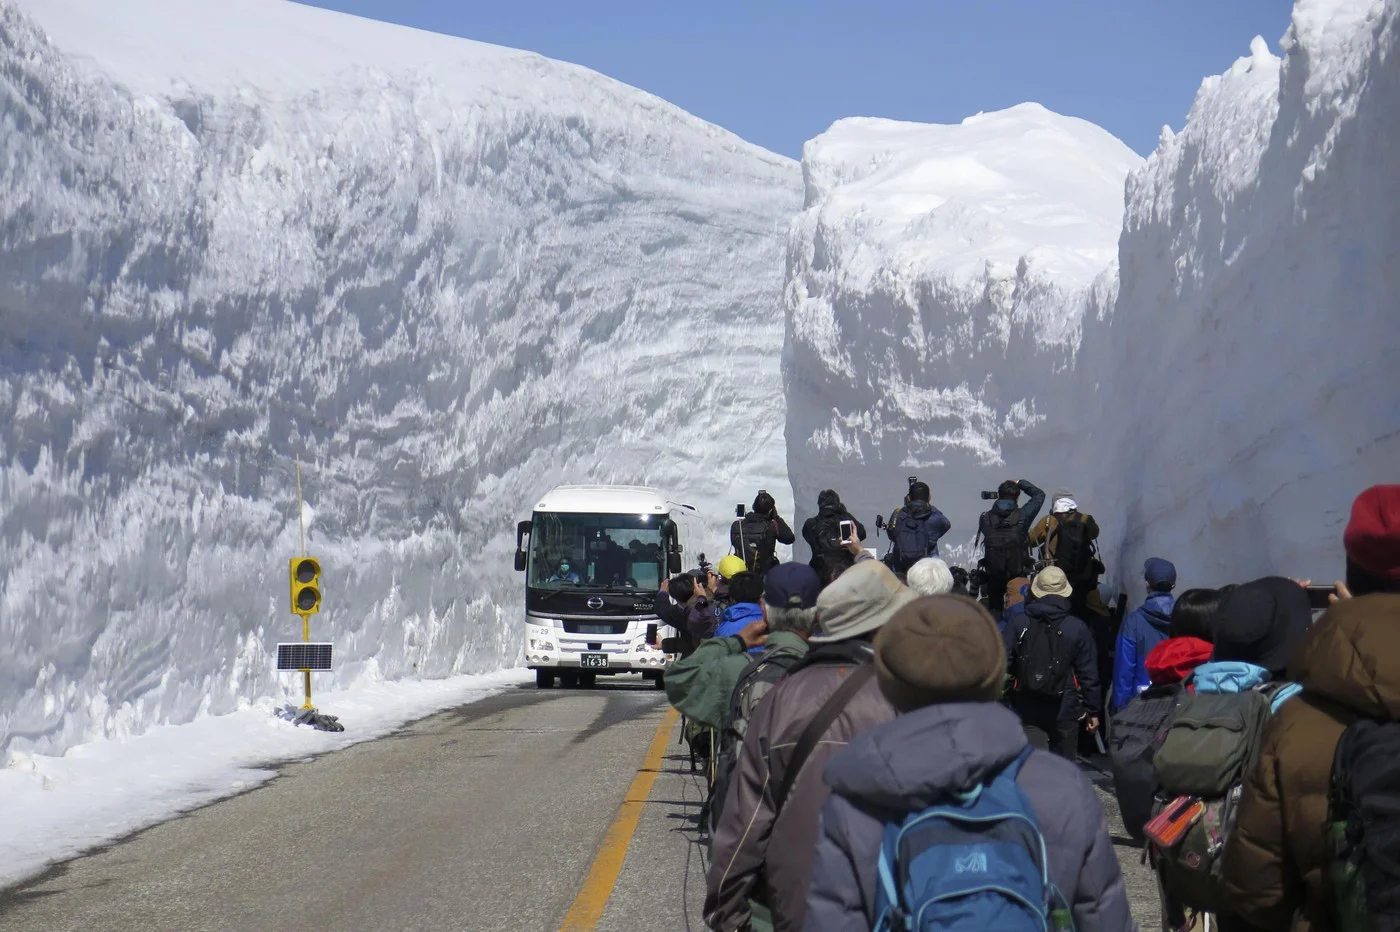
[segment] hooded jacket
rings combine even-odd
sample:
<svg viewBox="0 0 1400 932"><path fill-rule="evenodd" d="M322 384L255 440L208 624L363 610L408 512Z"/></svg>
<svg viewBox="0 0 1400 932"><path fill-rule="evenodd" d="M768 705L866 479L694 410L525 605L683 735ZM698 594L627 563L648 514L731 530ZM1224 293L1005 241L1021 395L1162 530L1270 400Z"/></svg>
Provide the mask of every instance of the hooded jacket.
<svg viewBox="0 0 1400 932"><path fill-rule="evenodd" d="M1044 504L1047 495L1042 490L1027 481L1020 481L1019 488L1030 497L1026 504L1018 507L1015 500L1007 498L998 499L988 511L982 514L979 520L978 539L985 539L990 528L993 515L1000 517L1016 512L1021 525L1022 532L1028 537L1036 518Z"/></svg>
<svg viewBox="0 0 1400 932"><path fill-rule="evenodd" d="M832 518L836 521L847 520L853 522L859 540L864 541L867 537L867 532L863 524L853 517L835 492L831 490L823 490L818 497L818 514L806 520L803 525L802 535L812 552L811 565L820 573L823 569L823 559L837 558L849 565L853 560L845 550L832 551L818 539L818 527Z"/></svg>
<svg viewBox="0 0 1400 932"><path fill-rule="evenodd" d="M751 717L712 844L704 917L708 928L728 932L745 928L751 917L750 898L767 902L777 932L794 932L802 928L820 813L829 791L821 776L827 761L855 735L895 716L873 676L858 690L806 760L781 812L776 811L774 798L785 777L789 760L806 726L857 665L850 661L814 664L792 672L762 698ZM841 642L821 647L823 655L844 654L869 663L873 655L867 642Z"/></svg>
<svg viewBox="0 0 1400 932"><path fill-rule="evenodd" d="M1331 767L1338 742L1345 728L1360 716L1385 721L1400 720L1400 595L1373 595L1340 602L1303 636L1289 671L1289 678L1303 686L1303 693L1281 706L1265 731L1259 761L1245 785L1236 828L1226 843L1223 871L1226 888L1241 916L1261 929L1317 931L1335 928L1328 914L1324 890L1329 847L1326 832Z"/></svg>
<svg viewBox="0 0 1400 932"><path fill-rule="evenodd" d="M1171 593L1153 592L1140 607L1126 617L1120 629L1116 644L1111 703L1112 710L1118 710L1151 684L1145 662L1152 649L1167 639L1175 600Z"/></svg>
<svg viewBox="0 0 1400 932"><path fill-rule="evenodd" d="M892 514L890 522L886 527L886 533L892 545L892 554L897 544L899 519L905 516L909 516L925 523L930 544L928 552L915 558L939 555L938 542L951 528L951 522L942 512L925 501L911 501L898 511L898 517Z"/></svg>
<svg viewBox="0 0 1400 932"><path fill-rule="evenodd" d="M715 638L722 638L735 636L746 627L756 621L762 620L763 616L762 607L756 603L744 602L734 604L725 609L721 619L715 630ZM750 649L754 653L758 652L762 647Z"/></svg>
<svg viewBox="0 0 1400 932"><path fill-rule="evenodd" d="M735 686L753 660L742 641L733 635L705 640L689 655L673 662L666 669L664 684L668 699L678 711L700 724L718 729L723 727ZM805 654L808 648L806 640L792 632L780 631L769 635L767 645L780 646Z"/></svg>
<svg viewBox="0 0 1400 932"><path fill-rule="evenodd" d="M1193 637L1177 637L1165 640L1152 649L1147 656L1145 664L1150 684L1154 686L1178 683L1184 681L1199 667L1209 661L1213 648L1209 642Z"/></svg>
<svg viewBox="0 0 1400 932"><path fill-rule="evenodd" d="M1027 740L1014 715L994 703L960 703L929 706L904 714L857 737L833 757L824 774L832 792L824 807L808 896L807 930L868 930L874 927L878 860L885 822L934 804L952 790L964 790L993 776L1023 751ZM1072 907L1076 932L1135 930L1118 862L1097 795L1075 765L1044 751L1034 751L1021 769L1016 782L1030 802L1045 841L1049 878Z"/></svg>
<svg viewBox="0 0 1400 932"><path fill-rule="evenodd" d="M1029 625L1035 623L1058 624L1063 635L1066 655L1071 664L1074 681L1065 691L1060 702L1058 721L1074 721L1086 713L1099 714L1101 695L1093 637L1086 623L1071 614L1070 601L1062 596L1044 596L1026 604L1025 611L1017 616L1008 614L1003 633L1009 668L1014 675L1017 647ZM1036 711L1036 706L1044 701L1043 697L1013 692L1013 708L1023 714Z"/></svg>

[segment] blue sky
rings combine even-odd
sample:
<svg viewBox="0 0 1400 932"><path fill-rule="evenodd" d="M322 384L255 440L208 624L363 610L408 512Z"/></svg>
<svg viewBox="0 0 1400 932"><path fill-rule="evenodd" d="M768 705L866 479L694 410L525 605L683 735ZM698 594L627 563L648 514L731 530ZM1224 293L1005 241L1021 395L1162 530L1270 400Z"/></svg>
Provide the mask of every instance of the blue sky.
<svg viewBox="0 0 1400 932"><path fill-rule="evenodd" d="M802 144L843 116L877 116L929 122L957 122L967 115L1031 100L1102 125L1144 155L1155 146L1162 124L1180 128L1202 77L1224 71L1234 59L1247 54L1250 38L1262 34L1274 50L1289 21L1291 0L926 0L922 2L729 2L616 2L612 0L314 0L313 5L532 51L589 67L659 96L769 149L799 158Z"/></svg>

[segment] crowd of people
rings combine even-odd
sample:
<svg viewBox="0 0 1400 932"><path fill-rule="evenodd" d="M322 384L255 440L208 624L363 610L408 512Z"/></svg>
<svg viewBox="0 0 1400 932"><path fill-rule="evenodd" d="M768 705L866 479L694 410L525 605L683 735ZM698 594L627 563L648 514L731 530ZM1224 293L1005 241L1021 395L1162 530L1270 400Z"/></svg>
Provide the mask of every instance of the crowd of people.
<svg viewBox="0 0 1400 932"><path fill-rule="evenodd" d="M1067 492L1053 496L1051 513L1036 521L1048 496L1029 481L1009 481L982 496L993 503L978 524L979 561L971 570L951 566L937 555L951 522L933 505L928 485L911 477L904 503L877 526L890 543L882 560L866 548L867 531L830 489L800 532L813 553L809 563L779 562L775 545L797 539L766 491L733 523L732 555L666 581L656 599L660 618L682 633L664 683L710 791L701 818L711 851L704 915L710 929L1044 929L1136 929L1103 806L1077 759L1097 753L1110 766L1122 822L1157 876L1163 929L1400 930L1400 485L1371 487L1356 499L1343 540L1347 577L1324 593L1308 581L1270 577L1219 589L1178 589L1177 568L1158 556L1141 567L1142 601L1126 616L1100 599L1099 524Z"/></svg>

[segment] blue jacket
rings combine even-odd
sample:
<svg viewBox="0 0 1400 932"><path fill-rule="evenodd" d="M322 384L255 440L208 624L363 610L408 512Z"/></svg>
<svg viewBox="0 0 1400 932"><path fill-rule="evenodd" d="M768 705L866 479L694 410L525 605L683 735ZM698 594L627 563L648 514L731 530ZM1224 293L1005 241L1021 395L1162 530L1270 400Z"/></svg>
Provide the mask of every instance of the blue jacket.
<svg viewBox="0 0 1400 932"><path fill-rule="evenodd" d="M1174 596L1170 593L1152 593L1144 604L1126 617L1121 627L1116 644L1111 705L1112 712L1120 709L1150 685L1146 664L1147 654L1168 637L1171 614L1174 606Z"/></svg>
<svg viewBox="0 0 1400 932"><path fill-rule="evenodd" d="M1069 600L1060 596L1046 596L1031 602L1021 613L1008 616L1003 632L1009 670L1015 674L1016 652L1022 635L1031 623L1058 624L1063 637L1074 680L1061 697L1057 720L1062 722L1075 720L1085 713L1097 715L1100 707L1101 693L1097 669L1097 653L1091 632L1085 622L1072 615ZM1045 702L1045 697L1013 692L1012 707L1020 713L1039 712Z"/></svg>
<svg viewBox="0 0 1400 932"><path fill-rule="evenodd" d="M714 636L720 638L738 635L741 630L753 622L763 618L763 612L761 606L755 603L736 603L724 611L721 621L715 630ZM756 653L762 650L762 646L749 648L749 653Z"/></svg>
<svg viewBox="0 0 1400 932"><path fill-rule="evenodd" d="M900 511L900 517L910 516L922 521L927 525L926 529L929 540L929 548L926 554L915 556L915 560L927 556L939 556L938 541L951 529L951 522L941 511L924 502L910 502ZM897 549L898 522L893 520L886 526L886 533L892 544L892 553ZM899 554L902 559L905 555Z"/></svg>
<svg viewBox="0 0 1400 932"><path fill-rule="evenodd" d="M1015 716L995 703L954 703L917 709L865 730L832 756L823 774L831 790L823 809L808 895L805 928L819 930L868 930L874 927L879 853L885 824L989 778L1023 751L1027 739ZM1071 905L1076 932L1120 932L1134 928L1120 869L1096 792L1074 764L1044 751L1033 751L1016 779L1034 814L1045 843L1046 868L1051 881Z"/></svg>

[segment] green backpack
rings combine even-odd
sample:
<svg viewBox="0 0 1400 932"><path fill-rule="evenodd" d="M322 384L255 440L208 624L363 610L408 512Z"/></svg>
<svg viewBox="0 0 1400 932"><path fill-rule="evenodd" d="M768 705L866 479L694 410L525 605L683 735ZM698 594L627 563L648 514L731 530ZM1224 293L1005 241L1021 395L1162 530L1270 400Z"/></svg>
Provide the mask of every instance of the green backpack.
<svg viewBox="0 0 1400 932"><path fill-rule="evenodd" d="M1256 762L1264 731L1274 710L1300 689L1295 683L1268 683L1239 693L1198 693L1183 699L1153 760L1161 789L1152 811L1155 817L1179 797L1190 797L1204 805L1199 817L1169 846L1149 838L1149 851L1165 894L1190 911L1215 913L1230 912L1221 875L1221 862L1226 839L1234 828L1244 781Z"/></svg>

